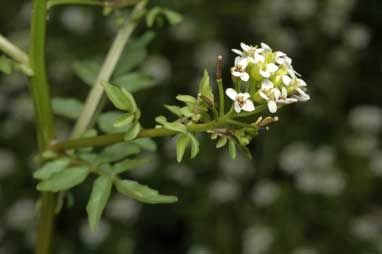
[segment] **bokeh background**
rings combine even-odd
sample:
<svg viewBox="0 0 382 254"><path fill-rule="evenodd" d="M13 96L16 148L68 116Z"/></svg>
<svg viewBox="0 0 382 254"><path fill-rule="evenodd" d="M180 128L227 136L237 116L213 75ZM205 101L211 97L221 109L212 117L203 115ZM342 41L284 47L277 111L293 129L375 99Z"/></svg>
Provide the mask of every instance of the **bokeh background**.
<svg viewBox="0 0 382 254"><path fill-rule="evenodd" d="M179 25L154 28L155 38L148 46L144 62L135 69L153 75L152 87L136 93L146 128L154 125L154 116L166 113L160 105L174 104L177 93L194 93L204 68L213 73L217 53L224 56L226 85L229 80L229 70L235 56L229 50L238 47L241 41L254 44L264 41L274 48L284 51L293 58L295 66L308 84L311 101L290 106L278 112L280 122L263 132L250 147L254 158L252 162L241 154L234 162L230 159L226 150L215 150L213 142L206 137L202 141L202 150L197 159L179 164L175 162L174 139L158 139L159 153L150 155L154 162L148 166L131 173L131 177L158 189L163 193L178 195L180 201L173 205L143 205L114 193L97 233L90 232L86 220L85 207L91 185L91 181L74 191L74 204L72 208L64 207L58 218L55 250L57 254L97 253L136 254L329 254L337 253L358 254L382 254L382 154L381 137L382 91L381 81L382 37L382 0L209 0L157 1L184 14L184 21ZM18 73L7 76L0 74L0 254L31 253L35 242L36 203L38 196L32 176L36 144L34 136L33 110L26 79ZM47 46L49 75L54 96L73 97L83 100L89 88L74 74L72 66L75 61L104 56L115 33L114 18L102 16L102 10L88 7L59 7L49 13ZM6 35L24 49L28 48L31 1L2 1L0 11L0 32ZM56 125L59 138L66 138L74 122L58 116ZM138 37L148 29L142 25L134 35Z"/></svg>

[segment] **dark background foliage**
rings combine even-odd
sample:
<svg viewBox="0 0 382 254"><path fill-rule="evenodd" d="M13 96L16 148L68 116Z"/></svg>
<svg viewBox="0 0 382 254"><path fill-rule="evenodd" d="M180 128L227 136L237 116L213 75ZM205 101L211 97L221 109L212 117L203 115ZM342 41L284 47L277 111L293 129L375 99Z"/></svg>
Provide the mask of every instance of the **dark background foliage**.
<svg viewBox="0 0 382 254"><path fill-rule="evenodd" d="M181 200L174 205L143 205L114 194L98 232L91 233L86 223L85 205L90 191L90 182L74 190L74 207L63 209L57 220L56 253L126 253L149 254L153 253L222 254L238 253L249 254L329 254L333 253L364 254L382 253L382 205L380 195L382 190L381 103L381 58L382 2L375 0L301 0L215 1L190 0L186 1L156 1L161 5L167 6L184 14L184 22L174 27L154 28L155 38L148 48L149 55L139 69L154 75L155 87L135 93L143 114L143 122L146 127L154 126L154 116L166 113L161 105L175 103L175 96L180 93L195 93L204 68L213 73L216 55L224 55L225 85L229 84L229 70L235 56L229 50L238 47L240 42L255 44L265 41L273 48L287 52L293 58L295 68L301 73L308 84L311 101L290 106L279 111L280 122L263 132L250 147L255 160L249 161L243 155L231 162L226 150L217 150L208 138L202 138L202 149L197 159L179 164L175 163L174 139L158 139L159 151L150 166L133 172L131 177L169 194L176 194ZM36 146L34 137L33 110L28 93L27 80L17 73L10 76L0 75L0 253L31 253L34 245L35 205L38 195L31 177ZM73 97L84 99L89 88L76 77L71 68L74 61L104 56L115 33L112 17L104 17L101 10L88 7L59 7L49 13L47 50L49 75L54 96ZM8 36L23 48L27 50L31 8L31 1L3 1L0 10L0 32ZM73 123L62 118L57 118L57 130L60 138L66 138ZM140 35L147 29L143 26L135 34Z"/></svg>

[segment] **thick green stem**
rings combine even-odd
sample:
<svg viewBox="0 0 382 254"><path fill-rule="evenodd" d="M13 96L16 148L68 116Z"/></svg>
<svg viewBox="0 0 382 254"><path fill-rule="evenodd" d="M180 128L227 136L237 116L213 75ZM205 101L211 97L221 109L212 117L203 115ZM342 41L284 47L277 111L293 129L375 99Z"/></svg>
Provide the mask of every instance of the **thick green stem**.
<svg viewBox="0 0 382 254"><path fill-rule="evenodd" d="M87 147L104 146L110 145L115 143L124 141L125 133L117 133L113 134L101 135L100 136L88 138L79 138L61 142L55 144L51 144L50 149L56 151L63 151L67 150ZM144 129L139 133L138 138L149 138L165 136L171 136L177 134L177 132L163 128L154 128L150 129ZM189 131L194 132L202 132L214 129L225 124L227 119L223 118L217 121L212 121L208 123L200 124L192 124L187 127Z"/></svg>
<svg viewBox="0 0 382 254"><path fill-rule="evenodd" d="M31 30L31 40L29 60L34 74L31 78L31 83L30 88L35 110L36 127L39 150L41 153L46 149L50 142L54 137L54 131L53 118L50 99L49 88L47 80L45 58L46 19L46 0L33 0L33 12ZM36 254L49 254L53 235L55 197L53 193L42 193L41 204L37 233Z"/></svg>
<svg viewBox="0 0 382 254"><path fill-rule="evenodd" d="M65 5L86 5L101 6L105 6L105 2L97 0L49 0L47 4L48 9L49 9L56 6Z"/></svg>
<svg viewBox="0 0 382 254"><path fill-rule="evenodd" d="M12 43L10 41L0 34L0 51L2 51L9 56L14 60L19 63L27 65L29 61L28 56L27 54L22 51L22 50Z"/></svg>
<svg viewBox="0 0 382 254"><path fill-rule="evenodd" d="M87 98L83 109L76 123L71 136L73 138L78 138L93 124L97 114L100 110L103 105L103 101L105 98L104 94L104 90L102 86L102 81L109 81L121 55L122 52L132 33L138 24L140 19L139 16L145 8L147 1L143 0L137 4L133 11L129 19L126 23L121 29L118 33L112 45L104 62L95 84L89 94Z"/></svg>

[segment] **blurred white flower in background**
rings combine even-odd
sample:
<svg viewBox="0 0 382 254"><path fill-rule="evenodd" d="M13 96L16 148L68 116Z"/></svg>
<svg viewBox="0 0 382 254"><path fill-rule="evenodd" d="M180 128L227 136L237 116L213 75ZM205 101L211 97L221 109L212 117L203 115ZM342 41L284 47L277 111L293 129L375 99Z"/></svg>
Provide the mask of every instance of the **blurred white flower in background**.
<svg viewBox="0 0 382 254"><path fill-rule="evenodd" d="M91 230L87 220L86 220L81 223L79 230L79 234L81 241L87 245L87 246L91 248L95 248L101 244L106 238L109 235L110 231L110 225L106 222L103 220L100 221L98 225L97 230L94 232Z"/></svg>
<svg viewBox="0 0 382 254"><path fill-rule="evenodd" d="M243 254L260 254L269 253L269 249L270 249L274 241L274 237L271 228L267 226L263 225L254 225L249 228L244 232L243 237Z"/></svg>
<svg viewBox="0 0 382 254"><path fill-rule="evenodd" d="M376 211L370 212L372 213L362 215L355 219L352 223L351 228L351 232L353 236L361 240L366 241L379 241L379 243L382 236L382 222L381 217L382 215L380 211L374 212Z"/></svg>
<svg viewBox="0 0 382 254"><path fill-rule="evenodd" d="M265 207L271 205L279 196L281 192L280 188L277 184L267 180L263 180L257 183L256 183L252 192L252 201L254 202L256 206L261 207Z"/></svg>
<svg viewBox="0 0 382 254"><path fill-rule="evenodd" d="M289 173L295 174L297 188L303 192L308 193L318 193L330 196L334 196L340 194L346 186L346 180L343 174L336 166L335 151L329 147L325 146L320 147L313 152L306 144L299 142L288 145L281 153L280 160L280 167L284 170Z"/></svg>
<svg viewBox="0 0 382 254"><path fill-rule="evenodd" d="M211 183L209 190L210 197L215 201L219 203L225 203L230 202L234 200L239 196L240 192L240 188L238 184L238 183L232 180L223 179L219 179Z"/></svg>
<svg viewBox="0 0 382 254"><path fill-rule="evenodd" d="M327 169L325 170L313 168L312 169L301 171L303 172L298 173L296 180L297 188L306 193L318 193L330 196L334 196L338 195L343 191L346 186L346 182L343 174L337 170L333 169Z"/></svg>
<svg viewBox="0 0 382 254"><path fill-rule="evenodd" d="M317 13L317 0L294 0L290 1L290 12L293 17L298 20L302 20L307 19L313 16Z"/></svg>
<svg viewBox="0 0 382 254"><path fill-rule="evenodd" d="M316 250L312 248L308 247L299 247L295 249L292 252L292 254L318 254L320 253Z"/></svg>
<svg viewBox="0 0 382 254"><path fill-rule="evenodd" d="M374 174L375 176L382 177L382 150L381 150L374 153L371 158L370 165L371 170Z"/></svg>
<svg viewBox="0 0 382 254"><path fill-rule="evenodd" d="M187 254L213 254L213 253L209 247L201 245L193 245L187 252Z"/></svg>
<svg viewBox="0 0 382 254"><path fill-rule="evenodd" d="M198 28L196 24L190 19L185 18L184 21L177 25L170 28L171 29L171 33L174 38L181 41L190 41L194 40L197 35L198 31Z"/></svg>
<svg viewBox="0 0 382 254"><path fill-rule="evenodd" d="M127 198L121 195L114 195L110 201L106 209L106 214L109 218L117 220L124 223L132 222L136 219L139 214L141 207L141 205L135 201L129 198Z"/></svg>
<svg viewBox="0 0 382 254"><path fill-rule="evenodd" d="M34 226L37 217L35 204L33 200L27 199L21 199L12 204L7 210L5 216L5 223L10 229L22 232L24 232Z"/></svg>
<svg viewBox="0 0 382 254"><path fill-rule="evenodd" d="M93 21L93 15L91 11L87 9L75 7L68 7L63 10L63 11L60 19L62 24L67 30L80 34L88 32L92 27Z"/></svg>
<svg viewBox="0 0 382 254"><path fill-rule="evenodd" d="M225 177L229 178L240 179L244 179L254 172L254 167L249 159L245 157L240 153L238 153L236 159L232 160L227 150L223 151L225 152L220 153L219 160L219 168L223 173Z"/></svg>
<svg viewBox="0 0 382 254"><path fill-rule="evenodd" d="M376 133L382 131L382 108L377 106L371 105L362 105L354 108L349 114L349 122L352 128L356 131L364 133Z"/></svg>
<svg viewBox="0 0 382 254"><path fill-rule="evenodd" d="M348 136L344 141L344 143L347 151L351 154L358 157L369 157L378 147L378 141L375 135L371 134L355 134Z"/></svg>
<svg viewBox="0 0 382 254"><path fill-rule="evenodd" d="M279 161L280 167L285 171L292 174L304 169L306 166L310 164L311 156L311 152L307 144L302 142L297 142L287 146L282 150Z"/></svg>
<svg viewBox="0 0 382 254"><path fill-rule="evenodd" d="M166 174L167 174L169 178L175 181L179 184L183 186L192 186L193 183L195 178L193 170L189 167L183 164L171 164L166 170Z"/></svg>
<svg viewBox="0 0 382 254"><path fill-rule="evenodd" d="M366 48L369 44L371 35L370 36L370 32L367 27L361 24L352 24L350 25L349 25L344 33L344 36L345 44L350 46L356 49L362 49Z"/></svg>
<svg viewBox="0 0 382 254"><path fill-rule="evenodd" d="M15 171L16 163L16 158L14 154L10 151L8 150L0 149L0 179L8 176L14 172Z"/></svg>
<svg viewBox="0 0 382 254"><path fill-rule="evenodd" d="M172 72L170 63L167 58L164 57L160 55L151 55L146 59L144 64L142 66L142 70L143 72L148 74L154 78L155 82L163 82L167 80L168 80L171 75Z"/></svg>

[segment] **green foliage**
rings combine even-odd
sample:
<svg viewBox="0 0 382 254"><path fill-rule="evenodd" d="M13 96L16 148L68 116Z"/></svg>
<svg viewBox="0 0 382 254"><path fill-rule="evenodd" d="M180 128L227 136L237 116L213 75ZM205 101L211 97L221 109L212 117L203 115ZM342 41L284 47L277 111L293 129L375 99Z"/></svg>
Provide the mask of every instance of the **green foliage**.
<svg viewBox="0 0 382 254"><path fill-rule="evenodd" d="M129 196L129 197L144 203L152 204L171 203L177 202L177 197L173 196L163 195L159 194L156 190L149 188L148 186L142 185L137 182L129 180L118 180L114 183L118 191L122 194Z"/></svg>
<svg viewBox="0 0 382 254"><path fill-rule="evenodd" d="M89 60L75 61L72 66L72 68L75 74L86 84L90 86L94 85L99 72L101 68L99 61L94 59Z"/></svg>
<svg viewBox="0 0 382 254"><path fill-rule="evenodd" d="M232 159L235 159L237 154L236 147L236 143L234 139L233 138L229 138L228 140L229 150L230 155Z"/></svg>
<svg viewBox="0 0 382 254"><path fill-rule="evenodd" d="M131 126L127 131L124 137L125 142L126 141L130 141L135 139L138 135L141 129L140 123L136 122L131 125Z"/></svg>
<svg viewBox="0 0 382 254"><path fill-rule="evenodd" d="M155 142L151 139L147 138L139 138L141 139L136 139L133 141L131 142L137 145L142 149L150 152L154 152L157 151L157 146Z"/></svg>
<svg viewBox="0 0 382 254"><path fill-rule="evenodd" d="M131 155L134 155L140 153L141 149L138 145L130 142L120 142L104 148L98 156L96 160L99 164L108 162L112 162L120 160L125 158Z"/></svg>
<svg viewBox="0 0 382 254"><path fill-rule="evenodd" d="M155 119L159 124L163 125L163 127L169 130L176 131L174 132L186 133L187 131L187 127L184 125L178 122L167 122L167 120L165 117L161 116L160 116Z"/></svg>
<svg viewBox="0 0 382 254"><path fill-rule="evenodd" d="M89 167L85 166L78 166L76 167L71 167L51 175L50 177L44 180L37 185L37 189L40 191L48 191L53 192L64 191L69 189L83 182L87 177L89 173Z"/></svg>
<svg viewBox="0 0 382 254"><path fill-rule="evenodd" d="M158 7L154 7L147 13L146 18L146 23L148 27L153 27L155 23L157 23L161 26L163 25L164 21L163 22L163 17L165 17L167 21L168 21L170 25L175 25L180 23L183 19L182 15L176 12L166 8Z"/></svg>
<svg viewBox="0 0 382 254"><path fill-rule="evenodd" d="M0 72L4 72L3 73L8 75L12 73L13 65L12 60L11 60L5 56L1 55L3 56L0 56Z"/></svg>
<svg viewBox="0 0 382 254"><path fill-rule="evenodd" d="M177 140L176 145L177 161L180 162L182 161L185 151L188 145L191 144L191 154L190 158L192 159L196 157L196 156L199 152L199 143L195 136L194 136L190 133L184 133L180 135L179 136Z"/></svg>
<svg viewBox="0 0 382 254"><path fill-rule="evenodd" d="M97 120L98 127L104 132L107 133L113 133L124 132L128 130L130 126L131 125L125 125L120 127L116 127L115 124L124 114L120 112L114 111L110 111L100 115Z"/></svg>
<svg viewBox="0 0 382 254"><path fill-rule="evenodd" d="M129 170L138 168L142 167L150 162L150 161L151 160L143 158L145 159L126 159L113 165L112 168L112 173L115 175L117 175Z"/></svg>
<svg viewBox="0 0 382 254"><path fill-rule="evenodd" d="M139 72L133 72L122 75L114 79L113 82L114 83L132 93L145 89L153 87L155 83L153 79L150 75Z"/></svg>
<svg viewBox="0 0 382 254"><path fill-rule="evenodd" d="M83 108L83 104L79 100L71 98L59 98L57 97L52 99L52 104L53 112L57 115L65 117L74 120L78 118Z"/></svg>
<svg viewBox="0 0 382 254"><path fill-rule="evenodd" d="M134 112L136 109L136 105L135 101L132 96L126 89L122 88L112 85L107 82L102 82L102 84L108 97L116 108L117 108L124 111Z"/></svg>
<svg viewBox="0 0 382 254"><path fill-rule="evenodd" d="M117 118L113 124L113 127L118 128L120 128L128 125L132 123L135 117L135 115L128 113L122 115L118 118Z"/></svg>
<svg viewBox="0 0 382 254"><path fill-rule="evenodd" d="M44 180L49 179L53 175L56 173L63 171L70 163L71 162L70 159L66 158L62 158L49 162L45 163L43 166L36 171L34 172L33 177L40 180Z"/></svg>
<svg viewBox="0 0 382 254"><path fill-rule="evenodd" d="M200 83L199 88L200 94L207 99L213 103L214 101L214 96L211 85L210 84L210 80L209 75L206 69L204 72L204 75Z"/></svg>
<svg viewBox="0 0 382 254"><path fill-rule="evenodd" d="M226 136L222 136L224 137L221 137L218 141L216 145L216 148L220 148L224 147L227 143L228 139Z"/></svg>
<svg viewBox="0 0 382 254"><path fill-rule="evenodd" d="M102 215L103 211L106 206L111 193L112 187L112 181L110 177L106 176L99 176L94 182L91 194L86 209L88 216L89 224L92 230L95 231Z"/></svg>

